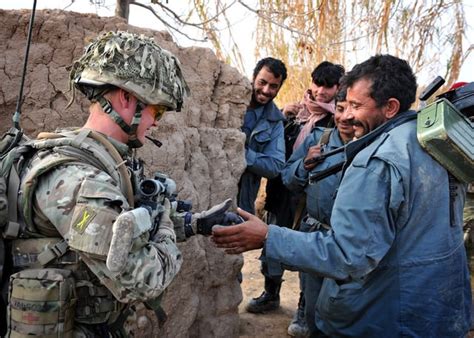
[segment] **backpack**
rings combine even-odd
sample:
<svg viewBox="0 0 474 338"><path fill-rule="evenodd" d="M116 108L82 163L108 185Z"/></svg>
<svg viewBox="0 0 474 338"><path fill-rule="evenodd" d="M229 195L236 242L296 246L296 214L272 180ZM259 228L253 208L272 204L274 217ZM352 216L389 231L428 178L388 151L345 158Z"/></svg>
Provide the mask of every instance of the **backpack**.
<svg viewBox="0 0 474 338"><path fill-rule="evenodd" d="M455 89L450 90L437 96L437 99L444 98L451 102L459 112L468 118L474 117L474 82L471 82L464 85Z"/></svg>
<svg viewBox="0 0 474 338"><path fill-rule="evenodd" d="M12 169L23 153L27 152L28 149L20 146L29 141L22 131L15 128L12 128L3 135L0 141L0 230L5 238L9 238L10 234L4 231L8 228L11 230L19 226L17 222L17 214L15 211L14 201L8 201L8 190L18 189L19 185L19 180L18 173L15 169L12 174ZM11 226L9 226L9 222L13 222Z"/></svg>

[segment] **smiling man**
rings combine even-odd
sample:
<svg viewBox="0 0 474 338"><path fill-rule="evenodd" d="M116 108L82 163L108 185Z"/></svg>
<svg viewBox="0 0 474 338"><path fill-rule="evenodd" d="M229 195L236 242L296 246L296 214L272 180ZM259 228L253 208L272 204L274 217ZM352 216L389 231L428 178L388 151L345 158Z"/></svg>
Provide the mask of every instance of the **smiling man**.
<svg viewBox="0 0 474 338"><path fill-rule="evenodd" d="M285 151L283 121L285 119L281 112L273 102L287 76L287 71L283 61L268 57L259 61L254 69L252 86L253 90L251 101L245 115L242 130L246 135L246 157L247 167L240 180L238 203L239 207L251 213L255 212L254 204L262 177L273 178L279 174L285 163Z"/></svg>
<svg viewBox="0 0 474 338"><path fill-rule="evenodd" d="M264 223L248 213L240 212L247 222L227 228L215 227L213 233L214 242L229 253L238 253L264 246L266 257L313 275L325 277L316 305L315 314L317 328L329 336L384 337L412 336L417 337L461 337L467 334L470 322L471 294L466 256L463 244L462 215L466 187L456 181L445 169L422 149L417 140L416 129L416 113L408 110L416 98L416 78L407 62L389 55L377 55L356 66L348 73L344 82L347 86L348 118L354 126L355 135L363 141L366 134L377 129L378 135L348 163L336 196L330 220L332 230L325 232L302 233Z"/></svg>

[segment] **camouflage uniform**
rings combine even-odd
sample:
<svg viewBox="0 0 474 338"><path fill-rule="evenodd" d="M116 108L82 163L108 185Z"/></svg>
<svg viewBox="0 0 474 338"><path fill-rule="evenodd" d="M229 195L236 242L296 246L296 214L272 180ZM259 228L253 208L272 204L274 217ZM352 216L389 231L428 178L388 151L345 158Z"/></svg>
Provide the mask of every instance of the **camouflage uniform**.
<svg viewBox="0 0 474 338"><path fill-rule="evenodd" d="M112 329L108 324L113 324L126 307L121 303L144 302L156 299L170 283L179 270L182 263L182 257L175 243L176 237L172 228L165 223L161 224L157 234L153 240L149 239L147 230L151 227L152 220L148 212L142 208L132 210L134 235L133 244L124 267L119 273L111 272L106 265L107 251L109 250L114 222L120 214L130 212L130 206L119 182L108 173L89 163L81 163L80 159L69 161L41 174L37 180L32 180L29 175L44 164L65 156L50 149L36 154L21 177L22 184L20 191L25 192L19 200L21 206L26 227L23 232L25 239L18 239L13 242L13 258L15 270L38 267L37 254L46 251L39 246L47 240L49 249L64 238L68 244L69 249L64 253L59 253L47 266L71 270L75 281L77 297L74 310L76 327L75 336L91 336L102 335ZM109 140L125 159L129 147L110 138ZM24 320L20 322L14 321L14 327L19 331L25 330ZM87 139L82 142L96 143L96 147L102 147L97 142ZM37 181L33 187L31 181ZM33 190L29 199L29 190ZM30 259L20 258L26 256Z"/></svg>
<svg viewBox="0 0 474 338"><path fill-rule="evenodd" d="M98 244L107 248L110 244L111 226L120 213L129 210L128 202L120 188L111 176L89 164L74 163L58 167L43 176L37 186L34 198L34 208L37 212L34 218L40 233L45 234L55 234L71 240L71 228L78 229L95 237L95 233L101 233L95 238L106 242ZM176 239L173 229L161 226L159 230L159 235L155 241L150 241L146 238L138 237L135 241L133 250L129 255L126 266L118 275L114 275L109 272L105 264L104 257L98 257L98 253L85 252L75 249L87 264L109 289L119 301L127 303L131 301L144 301L158 297L169 284L180 268L182 261L180 253L175 243ZM140 229L141 223L151 222L149 215L145 214L148 219L135 219L134 229ZM117 149L121 149L124 156L129 148L124 145L116 143ZM91 221L87 221L87 215L96 215L90 217Z"/></svg>
<svg viewBox="0 0 474 338"><path fill-rule="evenodd" d="M169 215L169 201L161 217L159 231L151 239L149 231L157 215L144 207L134 209L133 172L124 167L130 163L130 148L142 146L136 135L142 112L146 105L154 105L171 110L179 110L188 89L180 70L178 60L170 53L160 48L152 39L123 32L109 32L98 37L86 49L85 54L72 66L71 82L93 102L98 102L102 108L129 136L127 145L87 129L52 134L42 139L25 142L31 152L16 164L19 176L18 203L19 219L9 223L20 229L11 245L13 268L15 273L10 280L8 324L12 335L63 336L83 336L92 337L123 333L121 326L127 308L126 303L145 302L154 309L156 300L170 283L181 267L182 257L176 245L176 237ZM133 120L127 125L104 96L110 90L118 87L134 95L138 101ZM115 238L130 237L130 247L125 247L125 263L117 269L111 269L109 263L118 223L128 226L129 232L119 233Z"/></svg>

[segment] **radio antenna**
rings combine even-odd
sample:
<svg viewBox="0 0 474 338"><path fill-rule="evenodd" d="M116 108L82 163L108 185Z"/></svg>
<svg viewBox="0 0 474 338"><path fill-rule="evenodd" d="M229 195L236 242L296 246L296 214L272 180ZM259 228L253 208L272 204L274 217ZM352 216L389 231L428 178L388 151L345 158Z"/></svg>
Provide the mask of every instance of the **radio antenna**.
<svg viewBox="0 0 474 338"><path fill-rule="evenodd" d="M27 42L23 66L21 81L19 95L17 101L16 110L13 116L13 121L14 127L18 130L20 130L20 123L21 107L23 99L23 93L24 85L26 74L28 60L29 52L31 41L32 31L35 14L37 0L33 0L33 6L30 19L28 31Z"/></svg>

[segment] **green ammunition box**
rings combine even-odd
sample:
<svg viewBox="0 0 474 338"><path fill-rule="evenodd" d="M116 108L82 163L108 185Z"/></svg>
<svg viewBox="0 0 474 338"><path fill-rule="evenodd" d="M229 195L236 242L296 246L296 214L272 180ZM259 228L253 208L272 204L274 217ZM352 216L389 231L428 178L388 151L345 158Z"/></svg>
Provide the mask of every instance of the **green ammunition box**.
<svg viewBox="0 0 474 338"><path fill-rule="evenodd" d="M462 114L446 99L442 98L424 108L418 113L417 120L417 137L420 144L426 151L455 177L461 181L467 183L474 183L474 123Z"/></svg>

